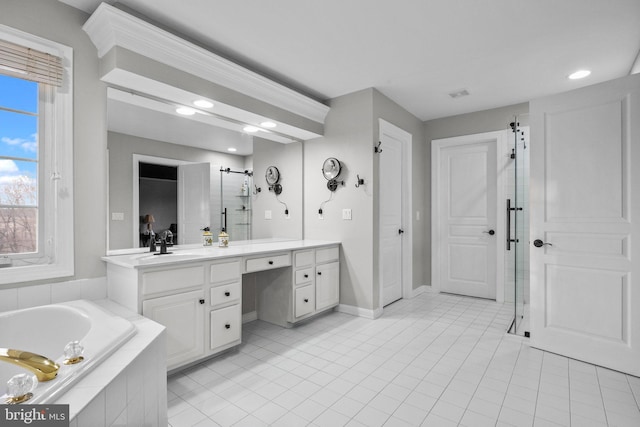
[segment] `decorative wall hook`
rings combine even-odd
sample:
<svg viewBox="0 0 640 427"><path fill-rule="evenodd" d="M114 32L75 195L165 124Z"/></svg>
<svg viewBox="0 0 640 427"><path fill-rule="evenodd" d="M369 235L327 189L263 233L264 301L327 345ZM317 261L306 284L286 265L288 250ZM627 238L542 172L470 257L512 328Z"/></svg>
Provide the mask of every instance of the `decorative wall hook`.
<svg viewBox="0 0 640 427"><path fill-rule="evenodd" d="M380 148L382 143L383 142L379 141L377 146L375 147L374 148L374 152L377 153L382 153L382 149Z"/></svg>
<svg viewBox="0 0 640 427"><path fill-rule="evenodd" d="M261 192L261 188L254 184L255 190L254 188L253 194L256 195Z"/></svg>
<svg viewBox="0 0 640 427"><path fill-rule="evenodd" d="M355 185L356 188L358 188L362 185L364 185L364 179L359 177L359 173L357 176L357 181Z"/></svg>

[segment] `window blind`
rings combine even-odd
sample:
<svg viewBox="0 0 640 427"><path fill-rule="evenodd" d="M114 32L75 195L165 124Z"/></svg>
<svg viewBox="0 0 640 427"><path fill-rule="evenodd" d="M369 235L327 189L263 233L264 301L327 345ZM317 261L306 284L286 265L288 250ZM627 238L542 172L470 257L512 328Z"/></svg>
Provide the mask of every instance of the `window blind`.
<svg viewBox="0 0 640 427"><path fill-rule="evenodd" d="M0 40L0 73L28 80L60 87L62 84L63 68L61 58L53 55L3 40Z"/></svg>

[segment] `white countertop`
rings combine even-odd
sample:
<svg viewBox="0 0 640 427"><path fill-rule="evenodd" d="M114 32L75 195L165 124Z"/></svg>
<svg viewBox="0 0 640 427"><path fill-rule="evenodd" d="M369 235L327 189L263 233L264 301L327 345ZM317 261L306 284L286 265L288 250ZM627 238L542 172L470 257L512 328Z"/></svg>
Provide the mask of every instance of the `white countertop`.
<svg viewBox="0 0 640 427"><path fill-rule="evenodd" d="M172 253L163 255L155 255L147 250L141 253L139 249L134 249L135 253L112 255L101 257L105 262L127 268L136 268L157 267L163 265L203 261L242 256L250 256L285 251L316 248L326 246L339 245L340 241L308 240L290 240L264 239L235 242L229 242L229 246L223 248L216 246L204 247L200 245L187 245L168 247L167 251Z"/></svg>

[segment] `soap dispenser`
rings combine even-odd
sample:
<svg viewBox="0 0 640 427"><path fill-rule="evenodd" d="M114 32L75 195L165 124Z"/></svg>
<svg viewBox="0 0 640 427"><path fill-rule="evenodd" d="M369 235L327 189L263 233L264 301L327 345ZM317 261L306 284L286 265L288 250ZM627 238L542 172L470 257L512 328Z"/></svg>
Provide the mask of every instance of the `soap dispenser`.
<svg viewBox="0 0 640 427"><path fill-rule="evenodd" d="M209 227L206 227L202 229L203 233L203 246L212 246L213 238L213 236L211 232Z"/></svg>
<svg viewBox="0 0 640 427"><path fill-rule="evenodd" d="M221 232L219 233L218 238L219 247L228 247L229 241L229 236L227 232L226 234L225 228L222 228Z"/></svg>

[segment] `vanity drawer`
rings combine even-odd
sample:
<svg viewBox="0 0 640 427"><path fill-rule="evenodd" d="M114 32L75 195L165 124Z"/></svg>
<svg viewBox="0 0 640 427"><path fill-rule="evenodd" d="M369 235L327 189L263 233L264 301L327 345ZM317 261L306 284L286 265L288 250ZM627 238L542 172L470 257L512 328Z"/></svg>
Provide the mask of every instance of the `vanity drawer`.
<svg viewBox="0 0 640 427"><path fill-rule="evenodd" d="M210 283L220 283L237 280L241 277L241 263L239 259L233 261L213 264L210 267Z"/></svg>
<svg viewBox="0 0 640 427"><path fill-rule="evenodd" d="M290 253L286 253L284 254L277 254L272 256L268 256L257 258L246 259L245 270L248 274L250 272L267 270L291 265L291 260Z"/></svg>
<svg viewBox="0 0 640 427"><path fill-rule="evenodd" d="M241 340L241 312L240 303L229 307L211 311L210 316L210 348L213 349Z"/></svg>
<svg viewBox="0 0 640 427"><path fill-rule="evenodd" d="M170 269L164 270L150 271L142 273L142 294L147 295L151 294L162 293L200 286L204 285L204 265Z"/></svg>
<svg viewBox="0 0 640 427"><path fill-rule="evenodd" d="M238 282L234 283L212 287L210 290L210 306L216 306L226 304L232 302L239 301L241 296L241 283Z"/></svg>
<svg viewBox="0 0 640 427"><path fill-rule="evenodd" d="M312 313L315 309L315 291L313 285L306 286L295 289L295 318L300 317Z"/></svg>
<svg viewBox="0 0 640 427"><path fill-rule="evenodd" d="M299 251L294 253L294 263L295 267L303 267L312 265L314 261L314 253L312 249L307 251Z"/></svg>
<svg viewBox="0 0 640 427"><path fill-rule="evenodd" d="M316 263L323 263L333 261L337 261L339 258L339 246L334 247L318 249L316 251L316 260L315 258Z"/></svg>
<svg viewBox="0 0 640 427"><path fill-rule="evenodd" d="M313 274L314 269L312 267L310 268L303 269L295 271L295 284L297 285L310 282L312 280Z"/></svg>

